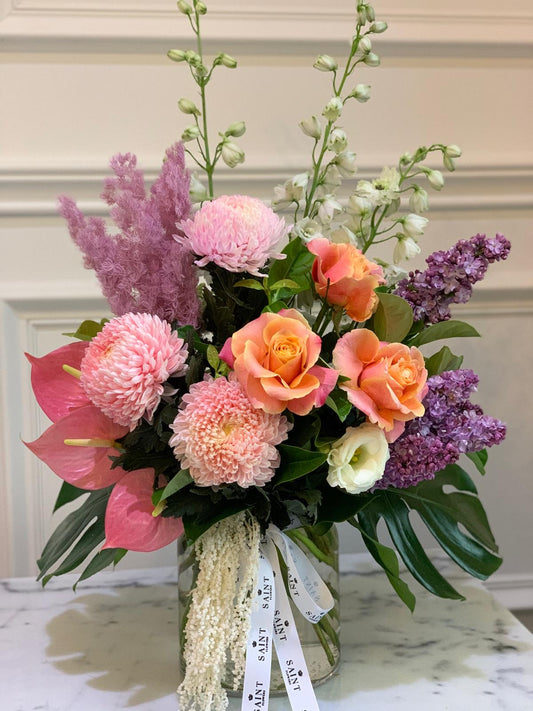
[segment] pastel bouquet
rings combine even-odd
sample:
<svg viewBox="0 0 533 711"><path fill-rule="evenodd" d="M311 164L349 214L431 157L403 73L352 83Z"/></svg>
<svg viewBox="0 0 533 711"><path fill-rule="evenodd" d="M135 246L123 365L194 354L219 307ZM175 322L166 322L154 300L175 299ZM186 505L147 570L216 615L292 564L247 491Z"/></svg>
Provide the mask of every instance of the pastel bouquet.
<svg viewBox="0 0 533 711"><path fill-rule="evenodd" d="M313 66L331 79L330 97L319 112L299 124L312 146L311 167L276 187L271 207L246 195L214 195L214 174L219 160L234 168L245 159L237 140L246 131L243 121L234 122L211 144L207 118L207 87L217 67L235 68L236 60L222 52L208 63L202 51L200 23L207 10L202 0L178 1L178 8L188 19L198 42L195 50L170 50L169 59L188 66L202 102L181 98L178 108L192 119L180 141L167 150L161 173L148 191L134 154L115 155L101 196L117 229L111 231L103 219L84 216L71 198L60 197L60 211L89 268L95 270L114 317L82 322L70 343L41 358L29 356L36 399L53 424L28 447L64 480L55 507L73 507L51 536L39 561L42 582L85 564L80 581L117 562L129 551L153 551L179 539L184 554L183 577L188 579L181 624L185 676L179 690L182 709L226 709L226 688L243 690L243 708L268 708L272 646L277 650L281 677L293 708L317 708L305 659L286 592L313 630L315 644L333 669L338 662L338 588L319 567L336 572L334 525L347 520L381 567L400 598L413 610L416 598L401 575L398 555L417 582L440 597L462 598L427 557L410 518L416 514L447 554L467 572L484 580L501 562L474 482L457 462L462 454L483 475L489 447L503 440L506 427L469 400L479 379L440 339L479 335L469 324L451 318L450 306L466 302L490 263L507 258L510 246L505 237L477 235L428 256L426 270L403 271L398 265L421 252L418 243L427 223L428 191L443 188L443 172L425 163L435 153L450 172L461 152L457 146L436 144L406 153L373 180L355 180L356 157L341 126L344 104L369 100L370 86L353 82L355 68L380 64L370 38L387 30L368 3L358 3L352 38L344 64L325 54ZM385 522L393 546L380 541L379 522ZM188 155L197 173L192 178L184 163Z"/></svg>

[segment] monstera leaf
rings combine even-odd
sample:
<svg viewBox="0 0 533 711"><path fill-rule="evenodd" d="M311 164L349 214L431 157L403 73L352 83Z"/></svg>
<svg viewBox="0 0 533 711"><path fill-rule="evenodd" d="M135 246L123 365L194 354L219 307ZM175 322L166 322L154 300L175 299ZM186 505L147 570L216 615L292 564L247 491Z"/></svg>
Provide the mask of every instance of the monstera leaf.
<svg viewBox="0 0 533 711"><path fill-rule="evenodd" d="M406 489L390 489L376 492L350 523L357 525L369 551L385 571L402 600L412 609L410 593L403 582L399 580L398 572L388 552L378 546L377 525L380 519L384 520L394 545L406 566L416 580L430 592L440 597L454 599L463 599L462 595L452 587L436 568L426 554L410 521L410 512L415 511L444 551L462 568L471 575L483 580L489 577L501 565L501 559L484 510L478 497L476 488L467 472L457 465L450 465L436 475L434 479ZM444 491L445 486L455 488L451 491Z"/></svg>

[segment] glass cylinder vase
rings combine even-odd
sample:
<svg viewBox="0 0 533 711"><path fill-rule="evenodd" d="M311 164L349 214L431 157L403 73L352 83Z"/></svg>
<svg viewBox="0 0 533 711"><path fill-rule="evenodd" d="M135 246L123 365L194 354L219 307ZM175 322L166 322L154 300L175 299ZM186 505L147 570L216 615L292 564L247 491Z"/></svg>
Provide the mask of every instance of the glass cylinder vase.
<svg viewBox="0 0 533 711"><path fill-rule="evenodd" d="M320 535L308 527L296 528L284 532L293 540L309 559L332 594L335 605L317 624L310 623L298 610L291 600L290 602L298 634L311 680L314 686L324 683L336 670L340 662L340 620L339 607L338 534L334 525L329 531ZM184 536L178 538L178 584L179 606L180 662L182 672L186 673L183 651L185 640L185 629L191 597L198 574L198 563L196 555L196 544L188 545ZM272 654L271 695L283 695L285 691L284 681L275 653ZM228 660L226 680L224 685L230 695L239 695L242 689L232 690L232 663ZM283 561L281 559L282 571L284 573ZM287 576L283 575L285 586Z"/></svg>

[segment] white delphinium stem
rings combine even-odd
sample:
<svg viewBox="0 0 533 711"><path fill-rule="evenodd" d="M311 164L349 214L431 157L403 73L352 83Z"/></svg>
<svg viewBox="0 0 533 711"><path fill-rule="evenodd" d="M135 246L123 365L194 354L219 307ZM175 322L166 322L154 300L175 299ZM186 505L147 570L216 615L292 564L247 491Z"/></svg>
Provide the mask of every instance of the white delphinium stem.
<svg viewBox="0 0 533 711"><path fill-rule="evenodd" d="M181 711L225 711L228 706L227 692L222 687L228 654L234 665L234 688L238 686L244 672L246 643L249 632L251 607L253 598L252 593L256 586L259 551L260 529L256 520L243 513L225 519L211 527L196 543L199 572L192 598L185 630L184 658L186 666L185 677L178 690Z"/></svg>

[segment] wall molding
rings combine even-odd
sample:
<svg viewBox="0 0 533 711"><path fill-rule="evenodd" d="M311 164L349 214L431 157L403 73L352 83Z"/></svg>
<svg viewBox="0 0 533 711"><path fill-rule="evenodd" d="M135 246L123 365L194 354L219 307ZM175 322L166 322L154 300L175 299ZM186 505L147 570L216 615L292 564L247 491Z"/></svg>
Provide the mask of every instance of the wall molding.
<svg viewBox="0 0 533 711"><path fill-rule="evenodd" d="M484 582L485 587L489 590L504 607L511 610L520 610L531 609L533 606L533 574L497 574Z"/></svg>
<svg viewBox="0 0 533 711"><path fill-rule="evenodd" d="M191 39L188 24L169 0L151 0L149 6L142 0L114 0L111 7L107 0L4 0L0 5L0 34L3 52L69 52L145 54L160 53ZM353 22L353 2L340 0L334 9L322 0L295 1L291 3L273 0L266 5L259 0L248 0L246 4L228 0L223 3L218 0L209 4L209 15L204 24L205 45L208 52L223 44L225 50L244 55L315 54L318 41L323 52L338 50L346 45L347 29ZM406 2L401 12L394 3L382 9L381 15L389 24L389 31L378 38L381 54L406 56L453 56L528 57L533 43L533 13L517 12L512 9L498 10L465 8L461 11L411 7Z"/></svg>
<svg viewBox="0 0 533 711"><path fill-rule="evenodd" d="M106 215L106 206L98 199L105 177L110 173L98 167L74 167L67 165L34 166L0 166L0 217L17 217L21 218L57 216L57 196L64 193L76 196L80 208L85 212L96 215ZM441 194L430 190L432 210L454 211L477 210L517 210L533 208L533 169L530 165L510 164L462 167L454 174L446 176L446 188ZM218 181L220 192L237 194L244 193L270 199L275 185L302 171L303 165L284 165L275 166L242 166L233 171L222 166L218 172ZM371 179L380 173L381 165L362 165L356 179ZM154 181L159 172L159 166L151 164L145 166L145 176L148 184Z"/></svg>

